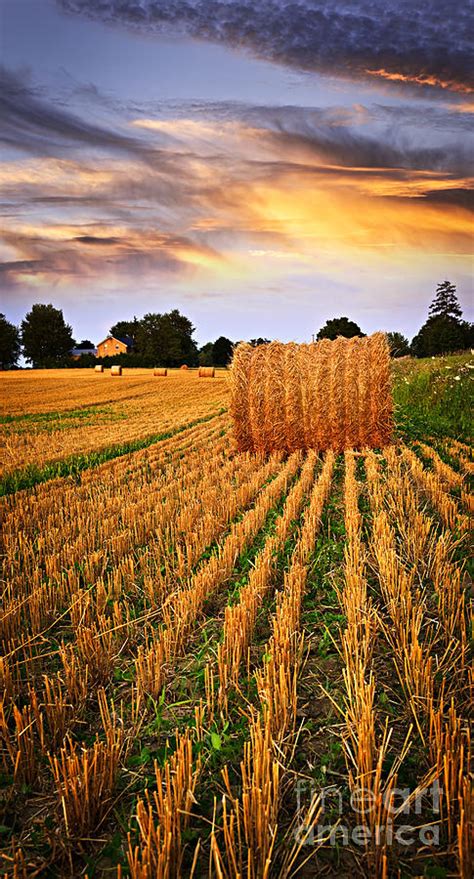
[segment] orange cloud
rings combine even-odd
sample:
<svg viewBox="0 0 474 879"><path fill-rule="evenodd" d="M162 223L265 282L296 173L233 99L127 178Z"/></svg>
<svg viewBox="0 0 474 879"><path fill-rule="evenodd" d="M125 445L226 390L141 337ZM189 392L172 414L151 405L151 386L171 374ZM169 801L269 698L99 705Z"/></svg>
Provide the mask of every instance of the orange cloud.
<svg viewBox="0 0 474 879"><path fill-rule="evenodd" d="M46 224L36 225L31 223L4 229L2 233L4 246L8 247L10 260L3 263L3 273L11 283L23 283L36 286L52 282L62 285L74 283L80 278L97 279L101 282L111 277L128 281L139 274L145 276L163 272L186 273L192 270L211 269L215 272L222 271L225 263L223 256L208 245L195 242L187 237L145 228L139 230L121 226L95 224L78 226L62 224Z"/></svg>
<svg viewBox="0 0 474 879"><path fill-rule="evenodd" d="M378 69L365 69L365 73L371 76L376 77L395 82L399 82L416 85L429 86L443 89L464 94L472 94L474 89L464 83L449 79L445 80L432 74L405 74L398 72L389 71L383 68Z"/></svg>
<svg viewBox="0 0 474 879"><path fill-rule="evenodd" d="M313 253L316 260L320 248L334 252L368 250L384 247L400 248L405 251L422 247L428 250L447 248L454 252L467 253L472 246L471 227L464 211L456 209L450 210L426 204L417 199L403 200L378 197L374 198L335 187L317 188L306 185L301 179L298 186L280 187L257 186L254 191L252 203L258 210L262 229L270 233L277 233L292 241L295 248L306 254Z"/></svg>
<svg viewBox="0 0 474 879"><path fill-rule="evenodd" d="M465 113L470 114L474 113L474 102L462 102L460 103L454 103L448 105L450 110L460 113Z"/></svg>
<svg viewBox="0 0 474 879"><path fill-rule="evenodd" d="M138 125L165 137L158 162L147 165L131 159L104 158L91 167L90 161L45 158L6 163L0 167L0 192L10 198L14 191L19 205L15 216L7 220L3 238L3 275L13 284L73 285L81 278L104 288L108 284L127 286L133 278L152 284L159 275L220 283L245 279L246 283L288 271L294 274L318 269L323 261L334 265L413 261L426 254L448 253L463 259L472 249L470 217L460 205L472 181L461 174L422 166L423 152L408 157L413 166L419 160L421 168L411 168L405 154L369 138L358 138L344 129L344 114L335 116L343 152L331 160L332 125L295 132L253 127L238 121L223 123L190 119L134 121Z"/></svg>

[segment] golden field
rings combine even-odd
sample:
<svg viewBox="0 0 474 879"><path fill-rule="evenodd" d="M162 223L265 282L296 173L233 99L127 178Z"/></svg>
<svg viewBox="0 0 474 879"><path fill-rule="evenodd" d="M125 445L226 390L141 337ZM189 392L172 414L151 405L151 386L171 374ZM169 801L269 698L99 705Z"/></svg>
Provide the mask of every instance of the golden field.
<svg viewBox="0 0 474 879"><path fill-rule="evenodd" d="M130 370L118 379L84 370L2 374L4 467L1 645L0 669L1 871L5 877L215 877L256 879L297 876L470 876L472 871L469 712L473 686L469 639L468 535L473 464L469 445L452 437L399 437L382 451L237 453L229 419L227 378L199 379L195 371L154 378L150 370ZM65 469L59 478L48 466L59 460Z"/></svg>
<svg viewBox="0 0 474 879"><path fill-rule="evenodd" d="M2 422L0 426L2 470L6 472L31 464L38 466L50 460L92 451L117 443L126 443L146 436L159 434L204 416L215 413L227 403L227 383L224 370L212 380L199 379L196 374L170 370L167 378L153 377L153 370L129 369L121 376L112 378L109 369L102 374L89 370L58 370L20 371L0 375Z"/></svg>

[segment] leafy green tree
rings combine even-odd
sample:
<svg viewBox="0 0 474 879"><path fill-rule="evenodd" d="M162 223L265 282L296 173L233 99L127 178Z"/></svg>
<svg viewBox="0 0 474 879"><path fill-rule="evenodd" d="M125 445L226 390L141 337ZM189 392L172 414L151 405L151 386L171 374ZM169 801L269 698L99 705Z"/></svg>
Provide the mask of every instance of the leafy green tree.
<svg viewBox="0 0 474 879"><path fill-rule="evenodd" d="M226 367L231 361L233 354L233 343L228 338L221 336L214 342L213 349L213 365L217 367Z"/></svg>
<svg viewBox="0 0 474 879"><path fill-rule="evenodd" d="M439 355L462 350L470 346L470 339L472 339L472 325L450 316L437 315L429 318L411 342L411 351L417 357L426 357Z"/></svg>
<svg viewBox="0 0 474 879"><path fill-rule="evenodd" d="M190 320L183 315L176 309L168 313L149 313L137 322L135 338L137 352L146 357L152 358L154 362L164 366L175 367L185 364L189 366L194 366L198 364L198 353L196 344L193 338L194 328Z"/></svg>
<svg viewBox="0 0 474 879"><path fill-rule="evenodd" d="M252 347L256 347L263 344L269 344L270 340L266 338L259 337L255 339L251 339L249 343Z"/></svg>
<svg viewBox="0 0 474 879"><path fill-rule="evenodd" d="M116 338L122 338L128 336L134 340L135 344L134 348L137 350L137 337L140 321L135 317L129 321L124 320L116 322L110 329L110 335Z"/></svg>
<svg viewBox="0 0 474 879"><path fill-rule="evenodd" d="M195 328L190 320L180 313L178 309L175 309L163 315L163 334L174 342L174 346L179 348L179 352L173 363L166 364L172 366L178 366L184 364L191 366L198 366L198 351L196 343L192 337L195 330ZM172 359L171 353L169 358Z"/></svg>
<svg viewBox="0 0 474 879"><path fill-rule="evenodd" d="M18 328L7 320L4 314L0 314L0 368L5 369L16 365L21 351L20 336Z"/></svg>
<svg viewBox="0 0 474 879"><path fill-rule="evenodd" d="M74 344L71 326L65 322L62 310L54 308L52 304L34 304L21 325L21 337L25 359L36 367L54 366L59 364L67 358Z"/></svg>
<svg viewBox="0 0 474 879"><path fill-rule="evenodd" d="M161 365L166 365L163 358L166 354L161 331L161 323L162 315L157 313L147 313L138 322L135 337L135 349L141 354L147 357L151 357L155 362Z"/></svg>
<svg viewBox="0 0 474 879"><path fill-rule="evenodd" d="M463 321L461 323L463 334L463 349L474 349L474 323Z"/></svg>
<svg viewBox="0 0 474 879"><path fill-rule="evenodd" d="M410 345L408 339L399 332L389 332L386 334L390 350L390 354L392 358L399 358L410 354Z"/></svg>
<svg viewBox="0 0 474 879"><path fill-rule="evenodd" d="M337 337L342 336L346 338L349 338L357 336L365 336L360 327L353 321L345 317L330 319L326 323L319 331L317 335L317 340L326 339L335 340Z"/></svg>
<svg viewBox="0 0 474 879"><path fill-rule="evenodd" d="M429 317L439 316L450 317L461 320L462 314L462 310L456 294L456 286L447 280L437 285L436 294L429 308Z"/></svg>
<svg viewBox="0 0 474 879"><path fill-rule="evenodd" d="M199 352L199 366L213 366L213 355L214 345L211 341L202 346Z"/></svg>

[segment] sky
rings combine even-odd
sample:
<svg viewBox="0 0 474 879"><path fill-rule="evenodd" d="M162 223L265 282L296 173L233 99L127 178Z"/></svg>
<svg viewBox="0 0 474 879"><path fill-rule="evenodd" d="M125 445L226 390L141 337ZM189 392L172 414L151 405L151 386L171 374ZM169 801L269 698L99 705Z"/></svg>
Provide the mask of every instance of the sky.
<svg viewBox="0 0 474 879"><path fill-rule="evenodd" d="M349 0L5 0L0 0L0 310L18 324L34 302L52 302L72 325L75 338L100 341L116 321L176 307L192 319L200 345L222 334L234 340L259 336L307 342L329 318L346 315L367 331L397 330L412 338L424 321L437 284L446 279L455 282L466 319L473 319L473 146L474 81L470 50L474 6L466 0Z"/></svg>

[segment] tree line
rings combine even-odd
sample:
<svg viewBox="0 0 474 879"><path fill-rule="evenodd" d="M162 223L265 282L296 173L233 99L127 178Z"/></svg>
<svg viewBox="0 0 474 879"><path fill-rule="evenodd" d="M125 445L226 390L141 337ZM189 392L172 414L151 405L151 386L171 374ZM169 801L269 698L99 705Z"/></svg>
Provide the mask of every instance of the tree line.
<svg viewBox="0 0 474 879"><path fill-rule="evenodd" d="M166 313L149 313L140 318L115 323L110 329L110 335L118 338L129 337L133 342L131 353L102 358L85 354L74 361L70 354L74 347L85 350L94 346L87 339L78 344L74 341L72 327L66 323L62 311L51 304L34 304L18 328L0 314L0 368L16 367L21 354L35 368L66 366L90 366L97 363L122 363L131 366L155 366L178 367L184 364L191 367L198 365L224 367L231 361L234 343L223 335L199 349L193 337L195 329L190 320L176 309ZM393 358L408 355L424 357L466 349L474 346L474 325L464 320L455 287L448 281L438 284L435 296L429 308L428 318L411 342L399 332L387 332ZM358 324L346 317L329 319L316 335L317 340L366 335ZM267 343L269 339L258 337L249 341L254 346Z"/></svg>

